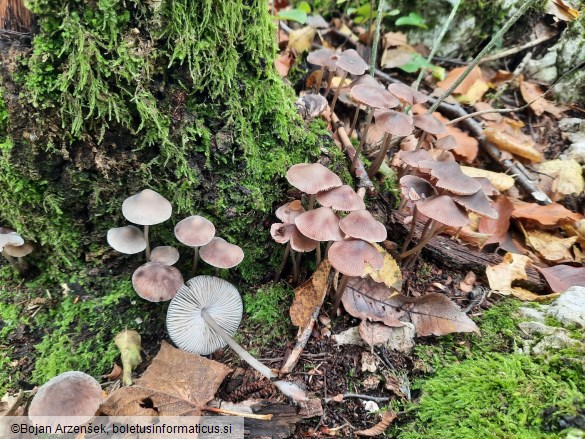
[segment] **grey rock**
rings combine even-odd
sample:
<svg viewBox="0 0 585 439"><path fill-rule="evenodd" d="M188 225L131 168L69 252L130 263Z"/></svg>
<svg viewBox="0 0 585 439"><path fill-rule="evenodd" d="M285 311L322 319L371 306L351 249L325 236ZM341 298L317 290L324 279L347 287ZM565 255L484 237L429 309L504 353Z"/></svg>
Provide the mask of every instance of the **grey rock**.
<svg viewBox="0 0 585 439"><path fill-rule="evenodd" d="M387 350L395 350L404 353L410 353L415 345L414 336L415 338L415 328L413 324L408 322L405 322L404 326L400 327L392 328L392 334L386 342L385 346Z"/></svg>
<svg viewBox="0 0 585 439"><path fill-rule="evenodd" d="M531 59L526 66L526 71L529 77L544 82L551 82L555 81L558 75L557 66L557 51L554 49L550 49L541 59Z"/></svg>
<svg viewBox="0 0 585 439"><path fill-rule="evenodd" d="M548 326L541 322L533 321L529 321L527 322L522 322L518 324L518 327L527 335L541 334L548 335L562 332L564 333L567 331L563 328L560 328Z"/></svg>
<svg viewBox="0 0 585 439"><path fill-rule="evenodd" d="M573 159L582 165L585 164L585 141L580 143L575 143L570 146L560 157L562 159Z"/></svg>
<svg viewBox="0 0 585 439"><path fill-rule="evenodd" d="M564 118L558 121L558 127L561 131L566 132L574 133L580 130L580 127L581 123L585 120L578 118Z"/></svg>
<svg viewBox="0 0 585 439"><path fill-rule="evenodd" d="M551 304L547 310L547 315L552 316L564 325L575 324L585 328L585 287L577 286L573 286L566 291Z"/></svg>
<svg viewBox="0 0 585 439"><path fill-rule="evenodd" d="M351 345L366 346L366 343L362 339L359 333L359 327L358 326L347 329L338 334L333 335L332 338L336 344L341 345Z"/></svg>
<svg viewBox="0 0 585 439"><path fill-rule="evenodd" d="M536 322L544 323L545 317L544 310L541 308L536 309L536 308L521 307L517 310L521 317L529 319Z"/></svg>
<svg viewBox="0 0 585 439"><path fill-rule="evenodd" d="M576 345L581 343L579 341L571 338L564 332L556 332L554 333L543 337L541 341L532 347L532 353L538 355L554 350L562 349Z"/></svg>

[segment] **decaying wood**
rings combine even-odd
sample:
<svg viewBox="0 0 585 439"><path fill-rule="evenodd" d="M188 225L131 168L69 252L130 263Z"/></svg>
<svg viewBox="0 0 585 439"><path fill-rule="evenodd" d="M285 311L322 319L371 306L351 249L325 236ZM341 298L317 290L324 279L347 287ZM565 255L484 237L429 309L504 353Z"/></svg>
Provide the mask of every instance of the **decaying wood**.
<svg viewBox="0 0 585 439"><path fill-rule="evenodd" d="M32 15L29 9L24 6L24 0L0 0L0 29L3 30L18 32L29 32L32 24Z"/></svg>
<svg viewBox="0 0 585 439"><path fill-rule="evenodd" d="M245 419L245 432L246 436L252 439L257 438L257 439L265 437L277 439L284 439L290 437L294 434L296 428L296 424L301 421L302 417L294 406L278 403L271 403L267 401L262 402L251 406L254 413L259 414L273 414L272 420L268 421L263 421L251 419Z"/></svg>
<svg viewBox="0 0 585 439"><path fill-rule="evenodd" d="M463 245L448 237L442 236L437 236L428 242L421 252L431 259L440 261L441 265L455 270L460 273L466 273L472 271L485 280L485 268L488 266L496 265L502 262L503 258L499 255L494 253L482 253L476 250ZM528 289L536 293L545 291L545 282L534 267L527 267L526 271L528 279L524 281L519 281L518 285ZM403 223L407 215L401 212L395 211L391 213L390 220L393 225L393 229L396 234L402 237L406 236L410 228ZM420 237L424 224L419 221L416 226L416 231L415 236Z"/></svg>
<svg viewBox="0 0 585 439"><path fill-rule="evenodd" d="M316 321L320 311L321 307L319 305L312 314L308 326L307 324L300 336L298 337L297 342L294 347L280 371L281 374L286 374L291 372L294 368L298 362L301 355L311 335Z"/></svg>

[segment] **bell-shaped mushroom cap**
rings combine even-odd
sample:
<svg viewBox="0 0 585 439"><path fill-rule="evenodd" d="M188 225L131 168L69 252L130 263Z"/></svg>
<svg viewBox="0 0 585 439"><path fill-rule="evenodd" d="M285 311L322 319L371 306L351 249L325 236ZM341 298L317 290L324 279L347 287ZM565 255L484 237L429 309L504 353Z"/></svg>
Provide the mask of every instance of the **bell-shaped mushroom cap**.
<svg viewBox="0 0 585 439"><path fill-rule="evenodd" d="M448 226L457 228L462 227L469 223L469 219L465 211L455 203L451 197L445 195L441 195L422 200L417 203L417 208L423 215L440 223Z"/></svg>
<svg viewBox="0 0 585 439"><path fill-rule="evenodd" d="M6 245L20 246L24 244L24 239L19 235L15 232L11 231L9 232L0 234L0 251L2 251ZM10 229L5 229L8 230Z"/></svg>
<svg viewBox="0 0 585 439"><path fill-rule="evenodd" d="M427 102L429 98L428 96L404 84L398 83L392 83L387 87L389 91L401 100L409 104L417 104Z"/></svg>
<svg viewBox="0 0 585 439"><path fill-rule="evenodd" d="M416 168L419 168L419 162L424 161L433 161L432 157L427 150L419 149L418 150L408 151L400 151L399 154L400 159L409 166Z"/></svg>
<svg viewBox="0 0 585 439"><path fill-rule="evenodd" d="M403 195L411 201L416 202L422 199L430 198L430 197L438 194L435 189L426 179L411 175L405 175L400 180L401 191Z"/></svg>
<svg viewBox="0 0 585 439"><path fill-rule="evenodd" d="M413 116L413 122L416 127L428 133L435 135L445 133L446 129L445 125L438 119L431 115L423 114Z"/></svg>
<svg viewBox="0 0 585 439"><path fill-rule="evenodd" d="M128 254L134 254L139 253L145 250L147 244L142 230L132 225L122 227L109 229L107 233L107 242L113 249L121 253Z"/></svg>
<svg viewBox="0 0 585 439"><path fill-rule="evenodd" d="M478 215L489 218L494 220L498 218L498 212L492 207L490 201L481 189L474 194L470 195L453 195L452 197L455 202L470 211Z"/></svg>
<svg viewBox="0 0 585 439"><path fill-rule="evenodd" d="M29 418L33 424L48 426L55 426L66 421L70 423L70 418L64 418L73 416L80 417L74 420L79 426L88 421L94 416L102 401L102 390L100 384L91 376L79 371L68 371L56 376L41 386L33 398L28 411Z"/></svg>
<svg viewBox="0 0 585 439"><path fill-rule="evenodd" d="M153 302L167 301L173 298L183 283L183 278L179 270L171 266L165 265L159 262L149 262L139 267L133 274L132 279L133 287L139 296L144 299Z"/></svg>
<svg viewBox="0 0 585 439"><path fill-rule="evenodd" d="M290 224L276 223L271 225L271 235L276 242L283 244L290 241L291 246L294 251L301 252L308 252L314 250L317 245L317 241L311 239L303 235L298 229L295 224Z"/></svg>
<svg viewBox="0 0 585 439"><path fill-rule="evenodd" d="M368 263L374 270L378 270L382 268L384 261L383 255L371 244L360 239L344 239L333 243L328 252L328 258L332 266L341 273L350 276L362 276Z"/></svg>
<svg viewBox="0 0 585 439"><path fill-rule="evenodd" d="M317 201L324 207L330 207L333 209L343 211L351 211L365 209L365 204L362 198L348 185L343 185L323 192L319 192L316 197Z"/></svg>
<svg viewBox="0 0 585 439"><path fill-rule="evenodd" d="M150 257L150 261L157 262L161 263L165 265L174 265L178 261L180 257L179 253L177 249L171 246L158 246L152 250Z"/></svg>
<svg viewBox="0 0 585 439"><path fill-rule="evenodd" d="M362 75L357 78L351 82L349 86L351 88L350 89L358 85L367 85L380 88L385 90L385 87L373 77L370 75Z"/></svg>
<svg viewBox="0 0 585 439"><path fill-rule="evenodd" d="M172 213L172 207L169 201L161 195L151 189L146 189L137 194L129 197L122 203L122 212L124 217L130 222L141 225L152 225L161 223L169 219Z"/></svg>
<svg viewBox="0 0 585 439"><path fill-rule="evenodd" d="M304 192L311 195L343 185L341 179L334 173L319 163L315 163L309 164L303 163L294 165L287 171L286 178L291 185Z"/></svg>
<svg viewBox="0 0 585 439"><path fill-rule="evenodd" d="M351 212L345 217L340 220L339 226L342 231L351 237L360 239L371 242L383 242L387 237L387 231L384 225L375 219L370 212L364 209Z"/></svg>
<svg viewBox="0 0 585 439"><path fill-rule="evenodd" d="M210 317L232 337L235 333L241 321L243 311L242 300L236 288L230 283L220 278L208 276L198 276L189 280L179 291L170 303L167 313L166 323L168 332L171 339L178 347L186 351L203 355L208 355L225 346L226 342L208 326L201 314L203 309L208 313Z"/></svg>
<svg viewBox="0 0 585 439"><path fill-rule="evenodd" d="M341 232L339 228L339 218L330 207L322 207L320 208L305 212L297 217L295 220L296 225L302 234L316 241L336 241L342 239Z"/></svg>
<svg viewBox="0 0 585 439"><path fill-rule="evenodd" d="M314 65L322 66L326 67L330 71L334 71L336 68L336 61L330 58L336 53L332 50L327 48L323 48L309 53L307 57L307 62Z"/></svg>
<svg viewBox="0 0 585 439"><path fill-rule="evenodd" d="M191 247L200 247L210 242L215 234L215 227L212 222L201 216L197 215L193 215L186 218L177 223L174 229L175 237L182 243Z"/></svg>
<svg viewBox="0 0 585 439"><path fill-rule="evenodd" d="M368 106L376 108L392 108L398 106L400 102L389 92L382 88L365 84L357 85L352 87L350 93L353 99Z"/></svg>
<svg viewBox="0 0 585 439"><path fill-rule="evenodd" d="M215 237L207 244L201 248L199 253L201 258L202 259L209 264L217 268L228 269L236 266L244 259L244 252L239 246L229 243L222 238Z"/></svg>
<svg viewBox="0 0 585 439"><path fill-rule="evenodd" d="M454 149L459 145L453 135L447 135L445 136L440 138L435 141L434 144L435 147L442 150L447 151Z"/></svg>
<svg viewBox="0 0 585 439"><path fill-rule="evenodd" d="M275 213L276 217L285 223L290 224L294 223L294 219L306 210L303 207L300 200L294 200L278 208Z"/></svg>
<svg viewBox="0 0 585 439"><path fill-rule="evenodd" d="M419 161L418 164L420 169L430 169L431 176L437 179L436 187L444 189L458 195L472 195L481 189L481 184L473 178L466 175L462 172L459 163L452 161Z"/></svg>
<svg viewBox="0 0 585 439"><path fill-rule="evenodd" d="M332 57L336 62L336 66L341 69L353 75L363 75L365 71L370 67L361 57L356 50L352 49L348 49L340 53L336 54Z"/></svg>
<svg viewBox="0 0 585 439"><path fill-rule="evenodd" d="M412 117L404 113L391 110L376 110L374 114L376 123L383 131L393 135L402 136L406 136L413 132L413 121Z"/></svg>
<svg viewBox="0 0 585 439"><path fill-rule="evenodd" d="M17 246L12 245L8 244L4 247L4 251L10 256L15 257L24 257L33 252L33 246L29 243L25 242L23 245Z"/></svg>

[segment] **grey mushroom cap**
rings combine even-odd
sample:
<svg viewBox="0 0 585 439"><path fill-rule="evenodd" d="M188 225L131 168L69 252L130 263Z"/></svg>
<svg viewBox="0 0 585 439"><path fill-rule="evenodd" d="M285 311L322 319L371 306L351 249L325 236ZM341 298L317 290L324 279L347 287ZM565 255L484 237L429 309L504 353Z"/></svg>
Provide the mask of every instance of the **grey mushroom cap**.
<svg viewBox="0 0 585 439"><path fill-rule="evenodd" d="M146 300L153 302L158 302L171 300L176 294L183 283L183 278L179 270L171 266L165 265L159 262L149 262L139 267L133 274L132 279L132 283L133 287L139 296Z"/></svg>
<svg viewBox="0 0 585 439"><path fill-rule="evenodd" d="M121 253L128 254L134 254L139 253L145 250L147 244L142 230L132 225L122 227L109 229L107 233L107 242L113 249Z"/></svg>
<svg viewBox="0 0 585 439"><path fill-rule="evenodd" d="M29 418L34 424L43 425L55 425L66 420L69 424L74 421L77 425L81 425L88 421L94 416L102 401L102 390L100 384L91 376L79 371L68 371L53 378L40 387L32 401L28 413ZM64 418L75 415L76 419Z"/></svg>
<svg viewBox="0 0 585 439"><path fill-rule="evenodd" d="M369 66L358 53L355 49L348 49L340 53L335 54L331 57L336 61L336 66L341 69L346 71L351 74L356 75L362 75L369 67Z"/></svg>
<svg viewBox="0 0 585 439"><path fill-rule="evenodd" d="M157 262L161 263L165 265L174 265L181 258L177 249L171 246L158 246L151 251L150 257L150 261Z"/></svg>
<svg viewBox="0 0 585 439"><path fill-rule="evenodd" d="M24 239L19 235L15 232L7 232L9 233L4 233L0 234L0 251L2 251L6 245L19 246L23 245L24 243Z"/></svg>
<svg viewBox="0 0 585 439"><path fill-rule="evenodd" d="M243 310L242 300L236 288L230 283L220 278L209 276L198 276L191 279L184 285L180 289L169 305L166 322L169 335L172 341L180 348L186 351L203 355L208 355L226 346L226 342L214 331L207 324L201 314L201 310L205 309L215 322L231 336L235 334L241 321Z"/></svg>
<svg viewBox="0 0 585 439"><path fill-rule="evenodd" d="M4 251L10 256L15 257L24 257L30 254L34 249L33 245L27 242L22 245L18 246L11 245L9 244L4 247Z"/></svg>
<svg viewBox="0 0 585 439"><path fill-rule="evenodd" d="M186 218L177 223L174 229L175 237L182 243L191 247L200 247L210 242L215 235L215 227L211 221L199 215L194 215Z"/></svg>
<svg viewBox="0 0 585 439"><path fill-rule="evenodd" d="M144 225L153 225L161 223L169 219L172 214L172 207L169 201L161 195L154 191L149 189L145 189L139 193L129 197L122 203L122 212L124 217L129 221L135 224Z"/></svg>

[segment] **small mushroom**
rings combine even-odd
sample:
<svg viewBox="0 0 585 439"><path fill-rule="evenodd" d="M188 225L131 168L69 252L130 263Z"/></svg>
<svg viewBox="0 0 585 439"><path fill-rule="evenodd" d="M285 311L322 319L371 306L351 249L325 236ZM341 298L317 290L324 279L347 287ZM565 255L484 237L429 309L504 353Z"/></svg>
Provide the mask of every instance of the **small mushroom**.
<svg viewBox="0 0 585 439"><path fill-rule="evenodd" d="M228 344L236 354L262 375L268 379L284 394L296 401L303 401L307 399L304 391L292 383L277 379L278 375L251 355L232 338L237 330L241 320L243 309L241 298L236 288L228 282L220 278L208 276L198 276L189 280L179 291L169 305L167 316L167 327L171 340L181 349L202 355L209 355Z"/></svg>
<svg viewBox="0 0 585 439"><path fill-rule="evenodd" d="M8 228L0 227L0 251L4 257L14 268L20 272L20 268L18 263L14 259L5 249L6 246L22 246L25 242L23 238L13 230Z"/></svg>
<svg viewBox="0 0 585 439"><path fill-rule="evenodd" d="M193 215L182 220L176 224L174 231L176 238L182 243L194 249L193 272L197 269L199 257L199 248L209 243L215 237L215 227L212 222L201 216L197 215Z"/></svg>
<svg viewBox="0 0 585 439"><path fill-rule="evenodd" d="M431 176L437 179L435 186L458 195L472 195L481 189L481 184L473 178L466 175L461 171L461 167L457 162L449 161L418 161L419 169L430 169Z"/></svg>
<svg viewBox="0 0 585 439"><path fill-rule="evenodd" d="M109 229L107 233L107 242L113 249L121 253L128 254L134 254L142 252L146 249L147 243L143 231L132 225L122 227Z"/></svg>
<svg viewBox="0 0 585 439"><path fill-rule="evenodd" d="M175 295L183 283L183 278L180 272L174 267L153 261L142 265L133 273L132 280L133 287L140 297L151 302L158 302L171 300Z"/></svg>
<svg viewBox="0 0 585 439"><path fill-rule="evenodd" d="M330 207L335 210L342 211L351 211L365 209L365 204L362 198L348 185L343 185L326 191L320 192L316 195L317 201L324 207Z"/></svg>
<svg viewBox="0 0 585 439"><path fill-rule="evenodd" d="M337 175L319 163L308 164L304 163L291 166L286 174L287 181L293 186L302 191L310 195L308 211L312 209L314 204L315 196L318 192L326 191L336 187L342 186L342 181Z"/></svg>
<svg viewBox="0 0 585 439"><path fill-rule="evenodd" d="M429 97L426 95L404 84L398 83L393 83L388 86L387 89L400 100L409 105L424 103L428 101Z"/></svg>
<svg viewBox="0 0 585 439"><path fill-rule="evenodd" d="M229 243L222 238L214 237L211 241L200 249L200 257L207 263L215 267L217 273L221 267L221 269L228 269L236 266L241 263L244 257L244 252L239 246Z"/></svg>
<svg viewBox="0 0 585 439"><path fill-rule="evenodd" d="M146 242L146 259L149 260L150 256L150 248L148 235L149 233L149 226L161 223L169 219L172 214L172 207L169 201L161 195L154 191L149 189L145 189L139 193L129 197L122 203L122 214L130 222L144 226L144 238Z"/></svg>
<svg viewBox="0 0 585 439"><path fill-rule="evenodd" d="M59 424L65 423L69 425L73 422L77 425L82 425L93 418L102 401L102 390L100 384L91 376L79 371L69 371L56 376L40 387L33 398L28 411L28 417L33 424L38 425L55 427Z"/></svg>
<svg viewBox="0 0 585 439"><path fill-rule="evenodd" d="M309 53L307 57L307 62L314 65L320 66L319 75L315 83L317 93L319 92L326 68L327 68L331 79L333 73L336 69L336 61L330 58L336 53L332 50L327 48L323 48Z"/></svg>
<svg viewBox="0 0 585 439"><path fill-rule="evenodd" d="M336 241L342 239L341 232L339 228L339 218L331 208L327 207L322 207L304 213L295 218L295 223L302 234L316 241L322 242L331 241ZM321 261L320 245L318 244L316 248L316 262L318 266Z"/></svg>
<svg viewBox="0 0 585 439"><path fill-rule="evenodd" d="M333 114L340 91L348 73L355 75L363 75L369 66L354 49L347 49L341 53L333 55L332 59L336 60L336 66L344 71L338 86L334 94L331 106L331 112Z"/></svg>
<svg viewBox="0 0 585 439"><path fill-rule="evenodd" d="M411 228L408 235L403 244L401 252L406 251L414 235L418 218L417 202L431 197L437 195L436 189L426 180L417 176L407 175L400 178L400 185L402 194L406 203L408 201L414 203L411 224ZM425 150L417 150L421 152Z"/></svg>
<svg viewBox="0 0 585 439"><path fill-rule="evenodd" d="M25 273L27 267L26 263L23 258L33 252L34 247L29 243L25 242L25 243L19 246L12 245L8 244L4 246L3 252L8 255L12 257L16 257L18 261L18 265L17 269L21 275Z"/></svg>
<svg viewBox="0 0 585 439"><path fill-rule="evenodd" d="M162 264L171 266L175 264L179 260L180 256L178 250L171 246L158 246L151 251L150 261L162 263Z"/></svg>
<svg viewBox="0 0 585 439"><path fill-rule="evenodd" d="M294 219L302 213L306 211L305 210L300 200L294 200L278 208L275 212L276 217L285 223L290 224L294 223Z"/></svg>
<svg viewBox="0 0 585 439"><path fill-rule="evenodd" d="M367 210L364 209L351 212L346 216L340 220L339 225L340 229L348 236L370 242L381 242L387 239L387 231L385 226L374 218L372 214Z"/></svg>

